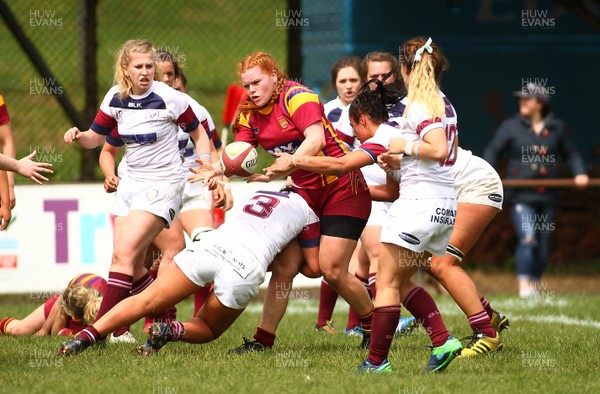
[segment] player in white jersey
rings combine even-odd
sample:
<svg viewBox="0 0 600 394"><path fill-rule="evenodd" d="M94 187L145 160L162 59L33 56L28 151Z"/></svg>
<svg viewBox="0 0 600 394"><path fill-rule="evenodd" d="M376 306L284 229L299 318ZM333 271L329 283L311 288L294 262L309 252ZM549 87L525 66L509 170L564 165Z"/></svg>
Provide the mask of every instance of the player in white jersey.
<svg viewBox="0 0 600 394"><path fill-rule="evenodd" d="M343 142L351 149L356 146L355 136L347 118L347 110L350 104L357 94L360 88L364 82L361 67L361 59L355 56L346 56L338 60L331 69L331 85L338 91L338 96L334 99L324 104L325 115L331 122L335 129L342 134L337 134Z"/></svg>
<svg viewBox="0 0 600 394"><path fill-rule="evenodd" d="M369 80L377 86L376 90L362 92L350 106L350 118L353 128L363 143L359 150L340 158L295 156L280 157L267 171L279 172L295 165L310 171L326 173L341 173L375 162L378 156L388 150L388 143L392 153L405 152L402 162L403 174L399 198L391 207L381 238L383 244L379 260L378 279L378 290L375 303L373 332L371 338L369 358L359 367L359 371L382 372L392 370L386 356L399 320L401 299L407 309L425 326L432 341L433 351L425 371L439 371L445 369L462 347L459 341L449 335L435 303L426 291L412 282L410 278L420 264L425 262L429 254L444 254L453 227L456 210L452 176L449 166L441 165L453 157L454 142L447 130L456 129L454 119L445 117L444 102L436 85L446 62L438 48L429 41L417 39L420 56L412 63L412 68L402 65L402 75L408 90L409 106L405 114L407 121L401 130L382 124L389 117L386 105L394 103L399 99L400 83L385 86L378 80Z"/></svg>
<svg viewBox="0 0 600 394"><path fill-rule="evenodd" d="M195 141L199 155L210 155L208 136L201 126L184 96L161 82L155 81L155 54L151 43L144 40L130 40L123 44L116 58L115 71L115 81L117 85L110 89L104 99L89 131L82 131L74 127L65 132L64 139L69 144L76 142L85 149L94 149L118 126L119 138L126 147L124 158L127 164L127 173L117 189L117 216L114 226L114 247L107 288L98 316L100 317L121 300L149 285L151 279L143 265L146 249L163 228L169 227L179 211L182 193L186 175L182 169L177 142L177 128L181 125Z"/></svg>
<svg viewBox="0 0 600 394"><path fill-rule="evenodd" d="M112 331L116 327L130 323L155 310L161 310L184 299L206 284L214 283L214 292L210 293L205 304L194 318L184 322L154 323L148 341L138 349L140 353L149 354L158 351L166 342L179 340L196 343L205 343L216 339L237 319L253 296L257 294L259 285L263 282L267 268L278 252L299 235L301 239L310 242L319 236L317 229L318 218L302 197L292 192L256 191L238 203L225 223L173 258L176 263L163 271L152 285L142 292L121 302L102 318L80 332L77 337L64 343L58 351L62 354L71 354L79 352L92 345Z"/></svg>
<svg viewBox="0 0 600 394"><path fill-rule="evenodd" d="M223 176L223 180L215 191L210 191L207 186L200 182L196 183L186 182L184 190L180 218L181 223L184 230L193 242L197 241L206 233L221 223L213 223L213 208L223 206L225 211L231 209L233 202L229 180ZM163 82L175 89L175 82L180 81L179 89L187 98L195 114L209 135L213 155L212 160L218 162L218 150L222 148L213 120L206 108L201 105L186 93L187 78L185 76L176 56L168 52L162 52L158 53L159 65L163 73ZM197 156L194 143L186 132L180 128L178 135L178 141L183 168L188 172L190 168L198 166L195 160ZM194 316L204 303L211 287L206 287L198 291L194 296ZM147 318L146 327L151 323Z"/></svg>
<svg viewBox="0 0 600 394"><path fill-rule="evenodd" d="M477 241L485 228L502 208L503 194L502 183L499 176L492 166L469 151L460 148L456 145L455 155L453 155L454 164L450 167L454 180L454 188L457 201L457 211L455 225L446 252L443 256L432 256L425 269L446 289L466 315L473 332L472 340L461 353L462 358L496 351L503 347L502 341L498 333L509 326L508 319L501 313L493 309L487 300L478 291L475 284L468 274L460 267L460 263ZM397 126L404 122L403 115L407 102L406 97L390 108L390 123ZM456 118L456 111L446 96L442 95L444 99L446 116ZM457 129L448 129L447 133L455 136L457 142Z"/></svg>

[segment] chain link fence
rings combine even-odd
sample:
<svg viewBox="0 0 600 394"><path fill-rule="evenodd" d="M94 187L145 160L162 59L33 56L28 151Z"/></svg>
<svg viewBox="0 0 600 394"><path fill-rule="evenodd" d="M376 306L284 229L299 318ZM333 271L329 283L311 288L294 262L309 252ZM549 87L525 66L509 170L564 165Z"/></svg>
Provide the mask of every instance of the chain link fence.
<svg viewBox="0 0 600 394"><path fill-rule="evenodd" d="M54 166L53 182L80 181L82 152L78 147L65 145L62 135L73 123L59 104L59 99L68 99L80 114L84 113L85 101L84 81L90 76L83 71L84 35L86 7L96 7L96 27L97 109L104 95L112 85L115 54L122 43L131 38L148 38L157 49L170 51L183 66L188 80L188 93L208 109L219 130L228 83L236 83L235 67L241 58L259 49L273 54L283 67L287 67L287 39L288 29L277 22L277 16L287 9L287 0L237 1L210 0L172 1L149 0L132 2L116 0L27 1L2 1L28 40L38 52L51 73L52 77L43 77L33 64L6 23L0 24L3 58L0 64L0 92L7 102L18 158L37 150L37 160L51 162ZM85 165L95 166L96 179L102 179L96 160L90 160ZM89 116L81 121L87 129L91 121Z"/></svg>

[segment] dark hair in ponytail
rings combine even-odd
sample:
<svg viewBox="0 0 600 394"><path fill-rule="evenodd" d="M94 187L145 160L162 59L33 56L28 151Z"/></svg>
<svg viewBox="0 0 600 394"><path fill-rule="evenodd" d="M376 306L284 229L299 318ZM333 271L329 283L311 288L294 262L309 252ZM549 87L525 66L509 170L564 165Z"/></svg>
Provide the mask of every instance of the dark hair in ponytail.
<svg viewBox="0 0 600 394"><path fill-rule="evenodd" d="M390 84L384 85L383 82L377 79L371 79L361 87L360 92L351 103L349 110L349 115L354 121L358 121L359 116L362 114L368 115L375 123L383 123L389 119L388 106L396 104L400 100L407 94L403 83L398 80ZM374 89L370 86L375 85Z"/></svg>

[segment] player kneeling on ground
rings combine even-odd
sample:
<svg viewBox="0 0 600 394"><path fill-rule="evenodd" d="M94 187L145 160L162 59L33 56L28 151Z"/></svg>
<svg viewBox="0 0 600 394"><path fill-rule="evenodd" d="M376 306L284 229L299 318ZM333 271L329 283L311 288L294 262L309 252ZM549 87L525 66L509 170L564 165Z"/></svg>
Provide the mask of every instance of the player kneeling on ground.
<svg viewBox="0 0 600 394"><path fill-rule="evenodd" d="M303 198L292 192L257 191L251 194L238 204L228 221L174 257L175 264L170 266L144 291L120 302L92 325L85 328L74 338L62 344L58 353L65 355L77 353L94 344L119 327L130 324L151 313L163 310L183 300L208 283L214 283L214 291L210 293L204 305L195 317L184 322L155 322L150 329L150 336L145 344L138 348L138 353L148 355L156 352L169 341L182 341L194 343L205 343L214 340L230 327L245 308L252 297L257 294L259 286L264 280L267 268L277 253L298 235L301 243L314 241L311 236L318 224L318 219Z"/></svg>

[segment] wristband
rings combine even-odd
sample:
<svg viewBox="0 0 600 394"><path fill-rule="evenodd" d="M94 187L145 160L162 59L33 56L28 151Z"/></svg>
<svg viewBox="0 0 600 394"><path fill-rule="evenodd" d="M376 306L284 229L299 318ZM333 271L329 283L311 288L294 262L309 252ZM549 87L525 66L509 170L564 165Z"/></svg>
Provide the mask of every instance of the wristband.
<svg viewBox="0 0 600 394"><path fill-rule="evenodd" d="M230 190L231 188L231 186L229 182L219 181L217 182L222 185L225 190Z"/></svg>
<svg viewBox="0 0 600 394"><path fill-rule="evenodd" d="M416 144L414 154L414 155L417 159L419 156L418 157L418 152L420 144Z"/></svg>
<svg viewBox="0 0 600 394"><path fill-rule="evenodd" d="M297 166L295 153L293 156L292 154L293 167L296 168Z"/></svg>
<svg viewBox="0 0 600 394"><path fill-rule="evenodd" d="M201 154L200 153L199 158L202 159L202 157L207 157L211 159L212 159L212 155L210 154Z"/></svg>
<svg viewBox="0 0 600 394"><path fill-rule="evenodd" d="M404 152L405 154L410 156L412 155L411 150L412 152L412 148L415 144L416 143L412 142L405 145L405 149Z"/></svg>

